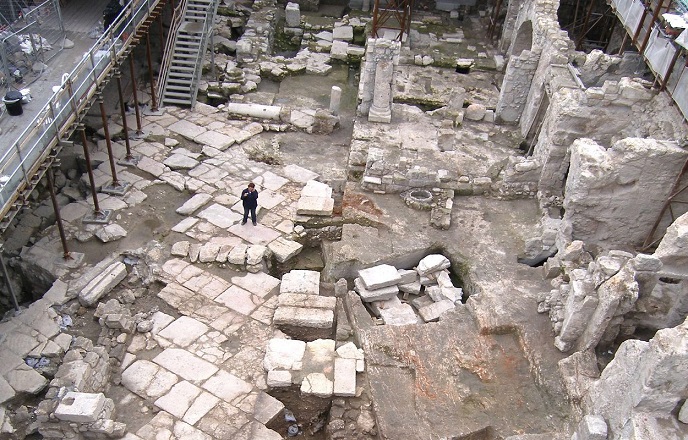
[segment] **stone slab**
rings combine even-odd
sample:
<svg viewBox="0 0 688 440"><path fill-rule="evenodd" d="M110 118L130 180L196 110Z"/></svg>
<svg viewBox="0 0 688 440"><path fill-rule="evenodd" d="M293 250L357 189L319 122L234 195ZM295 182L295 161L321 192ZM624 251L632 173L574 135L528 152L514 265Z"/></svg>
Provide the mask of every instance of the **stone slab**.
<svg viewBox="0 0 688 440"><path fill-rule="evenodd" d="M366 302L370 302L384 300L389 300L394 296L398 294L399 290L396 285L373 290L366 289L361 279L357 277L354 281L355 289L361 298L362 301Z"/></svg>
<svg viewBox="0 0 688 440"><path fill-rule="evenodd" d="M228 208L216 203L205 209L198 214L198 217L205 219L212 224L221 228L227 228L241 221L242 216Z"/></svg>
<svg viewBox="0 0 688 440"><path fill-rule="evenodd" d="M319 295L320 281L320 272L305 270L292 270L283 275L280 286L280 294L292 293L296 294L315 295Z"/></svg>
<svg viewBox="0 0 688 440"><path fill-rule="evenodd" d="M267 245L282 235L280 233L259 223L257 226L250 225L250 221L244 225L236 224L228 229L229 232L246 241L252 244ZM236 214L241 221L242 215Z"/></svg>
<svg viewBox="0 0 688 440"><path fill-rule="evenodd" d="M334 386L333 391L335 396L347 396L345 397L355 396L356 392L356 359L335 358L334 363Z"/></svg>
<svg viewBox="0 0 688 440"><path fill-rule="evenodd" d="M297 340L285 339L280 339L274 338L269 341L263 362L263 366L266 371L279 370L291 370L300 365L304 355L306 347L306 342Z"/></svg>
<svg viewBox="0 0 688 440"><path fill-rule="evenodd" d="M327 329L332 328L334 321L334 313L332 310L282 306L278 308L275 312L273 319L274 325L286 325L295 327L299 327L323 329Z"/></svg>
<svg viewBox="0 0 688 440"><path fill-rule="evenodd" d="M95 422L98 418L105 404L106 400L105 396L101 393L86 393L69 391L62 399L55 410L54 414L57 419L70 422L85 423Z"/></svg>
<svg viewBox="0 0 688 440"><path fill-rule="evenodd" d="M439 271L450 267L450 262L447 258L442 255L438 254L431 254L421 259L416 269L420 276L424 276L429 274L433 272Z"/></svg>
<svg viewBox="0 0 688 440"><path fill-rule="evenodd" d="M320 176L316 173L294 164L290 164L283 168L282 173L285 177L292 181L299 183L306 183L310 180L314 180Z"/></svg>
<svg viewBox="0 0 688 440"><path fill-rule="evenodd" d="M182 316L160 331L158 335L168 340L181 347L187 347L202 335L208 331L209 327L197 320L187 316Z"/></svg>
<svg viewBox="0 0 688 440"><path fill-rule="evenodd" d="M177 208L176 213L183 215L190 215L203 206L213 198L210 194L202 193L198 193L185 202L181 207Z"/></svg>
<svg viewBox="0 0 688 440"><path fill-rule="evenodd" d="M454 304L452 300L444 300L440 301L420 308L418 311L422 319L427 322L437 321L442 314L449 310L454 310Z"/></svg>
<svg viewBox="0 0 688 440"><path fill-rule="evenodd" d="M301 392L304 394L309 394L324 398L332 396L334 388L333 382L327 378L323 373L312 373L303 378L301 386Z"/></svg>
<svg viewBox="0 0 688 440"><path fill-rule="evenodd" d="M151 398L155 399L167 393L179 380L177 376L152 362L147 360L138 360L129 366L122 374L122 378L121 383L130 391L144 398Z"/></svg>
<svg viewBox="0 0 688 440"><path fill-rule="evenodd" d="M276 388L280 387L288 387L292 385L292 375L290 371L282 370L270 370L267 375L267 386Z"/></svg>
<svg viewBox="0 0 688 440"><path fill-rule="evenodd" d="M152 361L157 364L189 381L198 381L207 379L217 372L218 368L212 364L204 360L199 358L184 350L175 348L168 348L156 356Z"/></svg>
<svg viewBox="0 0 688 440"><path fill-rule="evenodd" d="M87 284L81 291L79 294L79 300L82 305L87 306L92 306L103 296L108 293L121 281L126 277L127 273L125 264L121 262L116 262L111 265Z"/></svg>
<svg viewBox="0 0 688 440"><path fill-rule="evenodd" d="M204 389L221 399L227 402L232 402L238 397L250 393L252 389L252 385L237 377L230 373L223 370L220 370L203 384Z"/></svg>
<svg viewBox="0 0 688 440"><path fill-rule="evenodd" d="M336 297L326 297L317 295L295 294L288 293L278 295L278 301L279 307L284 307L282 306L290 307L311 308L326 309L334 310L336 306Z"/></svg>
<svg viewBox="0 0 688 440"><path fill-rule="evenodd" d="M299 199L297 203L297 214L301 215L322 216L332 216L334 205L334 199L321 197L312 197L304 196Z"/></svg>
<svg viewBox="0 0 688 440"><path fill-rule="evenodd" d="M255 273L248 273L242 276L236 276L231 278L232 283L243 288L244 289L261 298L266 298L271 295L279 292L280 280L264 272L259 272Z"/></svg>
<svg viewBox="0 0 688 440"><path fill-rule="evenodd" d="M398 325L396 326L419 324L419 319L416 315L412 307L408 304L402 304L396 307L381 309L380 311L380 315L386 325Z"/></svg>
<svg viewBox="0 0 688 440"><path fill-rule="evenodd" d="M373 290L395 285L396 285L402 280L396 268L390 265L383 264L364 269L358 271L358 275L366 289Z"/></svg>
<svg viewBox="0 0 688 440"><path fill-rule="evenodd" d="M279 263L284 263L300 253L303 248L302 244L292 240L287 239L283 237L279 237L271 242L268 247Z"/></svg>
<svg viewBox="0 0 688 440"><path fill-rule="evenodd" d="M206 131L206 128L200 126L191 122L182 119L168 126L169 130L182 136L187 139L192 141Z"/></svg>

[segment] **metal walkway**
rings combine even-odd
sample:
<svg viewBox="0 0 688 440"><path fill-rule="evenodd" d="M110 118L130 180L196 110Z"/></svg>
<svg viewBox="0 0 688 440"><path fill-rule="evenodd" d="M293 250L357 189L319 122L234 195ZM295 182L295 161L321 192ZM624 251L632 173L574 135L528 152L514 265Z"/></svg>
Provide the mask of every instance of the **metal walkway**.
<svg viewBox="0 0 688 440"><path fill-rule="evenodd" d="M125 8L106 34L100 37L90 49L86 52L73 70L66 75L59 88L31 122L25 125L21 133L12 144L2 146L0 153L0 233L4 232L20 209L27 205L27 198L52 164L64 144L70 137L83 117L94 102L94 98L111 77L115 68L121 64L161 12L166 0L133 0Z"/></svg>

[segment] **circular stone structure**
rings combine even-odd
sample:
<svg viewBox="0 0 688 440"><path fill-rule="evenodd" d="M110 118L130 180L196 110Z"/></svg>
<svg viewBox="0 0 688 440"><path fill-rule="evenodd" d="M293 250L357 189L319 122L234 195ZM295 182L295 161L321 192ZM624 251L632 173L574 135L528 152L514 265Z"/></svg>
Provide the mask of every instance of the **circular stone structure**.
<svg viewBox="0 0 688 440"><path fill-rule="evenodd" d="M434 204L434 197L431 191L425 189L419 188L411 189L400 194L405 202L407 206L415 209L424 210L431 210Z"/></svg>

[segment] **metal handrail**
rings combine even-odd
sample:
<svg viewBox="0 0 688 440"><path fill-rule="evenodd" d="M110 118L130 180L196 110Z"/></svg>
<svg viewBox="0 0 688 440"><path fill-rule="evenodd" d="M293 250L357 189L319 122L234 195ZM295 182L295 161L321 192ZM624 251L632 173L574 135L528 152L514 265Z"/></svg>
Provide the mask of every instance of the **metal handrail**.
<svg viewBox="0 0 688 440"><path fill-rule="evenodd" d="M40 167L51 155L51 151L56 148L61 140L68 138L74 130L80 116L90 105L91 100L114 66L127 55L128 49L136 30L148 18L161 0L143 0L139 2L130 1L106 33L99 38L78 64L61 83L59 88L12 145L7 146L0 154L0 219L4 219L17 213L12 208L22 192L35 186L36 178L40 179L44 170ZM0 230L4 231L9 222L1 222Z"/></svg>
<svg viewBox="0 0 688 440"><path fill-rule="evenodd" d="M199 51L197 54L196 63L192 85L191 108L195 107L197 96L198 83L202 72L203 59L207 48L208 38L213 29L213 23L218 5L218 0L213 0L213 2L206 12L206 16L203 33L203 42Z"/></svg>
<svg viewBox="0 0 688 440"><path fill-rule="evenodd" d="M164 52L163 51L164 56L160 70L158 84L158 95L162 104L164 104L164 89L165 89L171 61L173 54L173 48L176 43L179 28L182 22L182 18L186 10L187 0L181 0L175 9L173 15Z"/></svg>

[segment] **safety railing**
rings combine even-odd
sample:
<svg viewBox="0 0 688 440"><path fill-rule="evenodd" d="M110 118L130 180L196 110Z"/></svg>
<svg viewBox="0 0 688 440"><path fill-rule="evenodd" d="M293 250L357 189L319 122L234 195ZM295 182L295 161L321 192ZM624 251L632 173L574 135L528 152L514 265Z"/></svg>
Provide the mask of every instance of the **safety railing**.
<svg viewBox="0 0 688 440"><path fill-rule="evenodd" d="M182 22L182 19L186 8L187 0L181 0L175 8L172 19L164 52L163 53L163 58L159 76L157 93L161 101L164 99L164 92L170 68L172 57L174 52L173 49L175 45L178 34L178 30Z"/></svg>
<svg viewBox="0 0 688 440"><path fill-rule="evenodd" d="M218 5L218 0L213 0L213 1L206 11L206 16L204 24L203 38L201 47L197 54L194 76L192 82L191 88L192 92L191 101L191 108L195 107L200 78L202 73L203 61L207 46L210 34L213 32L214 20Z"/></svg>
<svg viewBox="0 0 688 440"><path fill-rule="evenodd" d="M75 124L90 106L91 100L116 64L128 54L128 45L139 27L151 14L161 0L145 0L138 2L130 1L109 29L96 42L72 71L65 77L57 90L35 118L24 130L13 144L5 146L0 153L0 219L5 220L16 211L13 206L22 192L35 186L36 181L41 178L44 170L41 166L51 155L51 151L57 147L60 140L68 138L75 129ZM3 221L0 225L1 231L7 228L7 222Z"/></svg>

